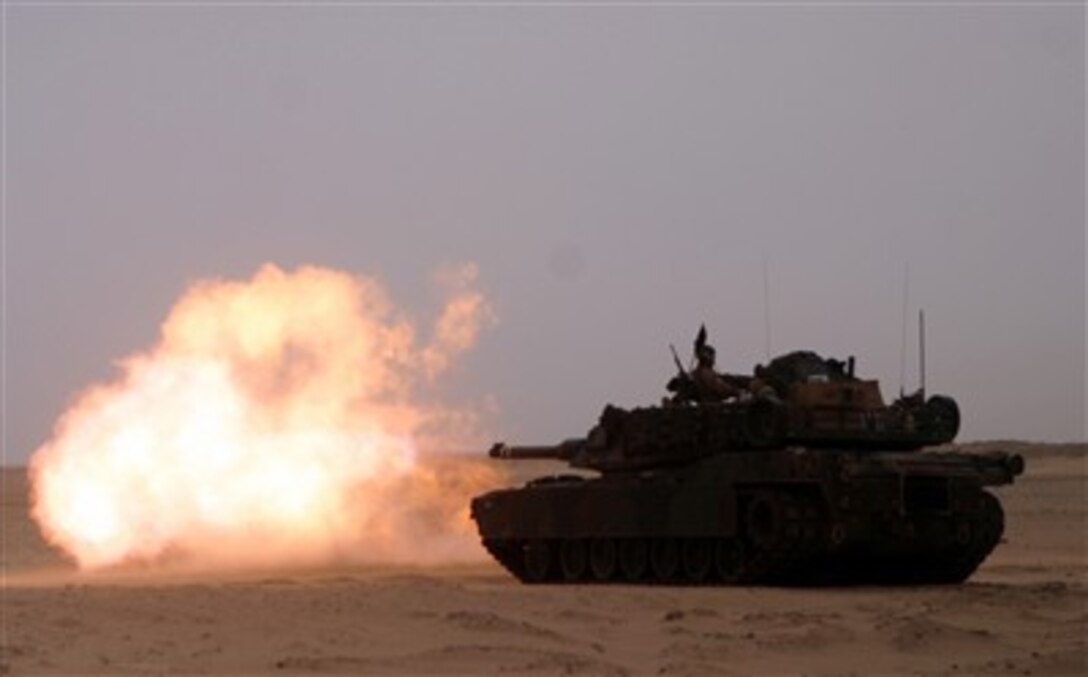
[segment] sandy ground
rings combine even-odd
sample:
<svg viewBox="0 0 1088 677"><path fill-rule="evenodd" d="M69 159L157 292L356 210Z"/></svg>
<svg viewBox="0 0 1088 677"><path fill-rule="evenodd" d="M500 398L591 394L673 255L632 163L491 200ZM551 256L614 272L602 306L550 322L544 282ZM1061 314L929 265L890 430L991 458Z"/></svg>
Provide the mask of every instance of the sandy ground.
<svg viewBox="0 0 1088 677"><path fill-rule="evenodd" d="M0 674L486 674L509 673L617 675L629 674L994 675L1088 674L1088 558L1086 554L1086 445L1044 446L1005 444L1028 458L1027 474L998 492L1007 512L1006 540L966 585L949 587L812 589L522 586L490 562L441 568L379 568L227 575L79 574L42 543L28 518L23 470L4 473L2 566L4 574L0 612Z"/></svg>

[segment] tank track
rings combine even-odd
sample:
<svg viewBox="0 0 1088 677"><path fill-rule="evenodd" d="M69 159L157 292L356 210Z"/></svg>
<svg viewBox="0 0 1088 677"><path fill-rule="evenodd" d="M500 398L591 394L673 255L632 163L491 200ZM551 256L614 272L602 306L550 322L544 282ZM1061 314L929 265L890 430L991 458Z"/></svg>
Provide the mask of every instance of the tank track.
<svg viewBox="0 0 1088 677"><path fill-rule="evenodd" d="M879 543L843 541L832 532L817 500L766 491L749 496L741 538L695 539L660 538L638 539L484 539L484 546L496 561L523 583L713 585L839 585L869 584L904 585L960 583L970 576L998 544L1004 529L1004 516L999 501L987 492L981 492L980 509L967 518L931 517L900 518L887 526L887 538Z"/></svg>

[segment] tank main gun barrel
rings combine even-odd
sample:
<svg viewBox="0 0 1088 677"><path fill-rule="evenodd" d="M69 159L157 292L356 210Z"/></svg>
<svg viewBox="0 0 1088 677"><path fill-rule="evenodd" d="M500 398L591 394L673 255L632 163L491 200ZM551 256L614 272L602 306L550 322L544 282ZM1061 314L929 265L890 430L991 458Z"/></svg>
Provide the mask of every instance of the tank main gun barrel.
<svg viewBox="0 0 1088 677"><path fill-rule="evenodd" d="M511 446L503 442L495 443L489 451L490 458L509 460L521 460L544 459L570 461L586 444L587 440L583 438L570 438L556 445Z"/></svg>

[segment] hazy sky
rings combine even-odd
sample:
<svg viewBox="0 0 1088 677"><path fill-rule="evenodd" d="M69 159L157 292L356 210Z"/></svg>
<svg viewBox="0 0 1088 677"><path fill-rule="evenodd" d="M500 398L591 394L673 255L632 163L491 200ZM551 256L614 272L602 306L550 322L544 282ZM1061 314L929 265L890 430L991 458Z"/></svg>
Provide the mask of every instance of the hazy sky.
<svg viewBox="0 0 1088 677"><path fill-rule="evenodd" d="M917 386L914 315L926 309L928 389L955 395L965 413L961 439L1085 440L1085 11L1083 5L932 5L624 6L388 6L24 5L5 7L4 449L8 463L23 461L46 436L75 392L114 373L114 360L150 345L170 305L190 281L209 276L248 277L266 260L290 267L308 262L380 277L396 301L423 318L439 305L430 278L437 266L473 260L500 319L453 375L448 395L470 403L492 395L499 406L495 433L514 441L549 441L585 432L606 402L629 405L658 401L672 369L669 342L687 356L698 323L706 321L722 367L743 372L765 358L765 298L769 301L772 352L806 348L859 359L859 372L882 379L887 397L899 390L904 270L909 265L911 319L907 388Z"/></svg>

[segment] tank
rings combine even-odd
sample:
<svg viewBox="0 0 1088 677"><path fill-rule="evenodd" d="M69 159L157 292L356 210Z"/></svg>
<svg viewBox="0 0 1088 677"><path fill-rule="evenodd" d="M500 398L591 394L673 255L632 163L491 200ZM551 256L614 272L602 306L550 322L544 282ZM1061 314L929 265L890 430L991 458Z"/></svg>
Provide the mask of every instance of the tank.
<svg viewBox="0 0 1088 677"><path fill-rule="evenodd" d="M1021 456L1002 452L975 454L954 450L923 450L925 444L950 441L959 425L959 411L953 399L940 396L926 400L922 391L884 406L877 382L855 378L852 359L842 363L797 351L756 369L751 377L733 377L734 396L717 402L693 397L690 374L681 369L661 405L626 410L609 404L587 435L546 446L493 445L489 456L504 460L553 459L581 472L540 477L522 487L494 491L474 498L470 509L487 551L522 582L717 584L896 584L957 583L966 580L997 545L1005 528L1002 506L988 488L1012 483L1025 467Z"/></svg>

